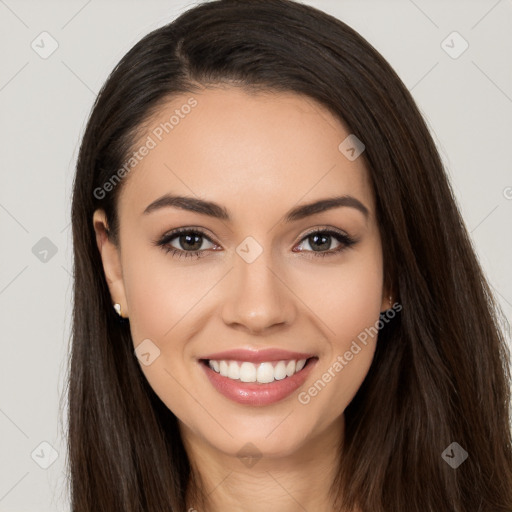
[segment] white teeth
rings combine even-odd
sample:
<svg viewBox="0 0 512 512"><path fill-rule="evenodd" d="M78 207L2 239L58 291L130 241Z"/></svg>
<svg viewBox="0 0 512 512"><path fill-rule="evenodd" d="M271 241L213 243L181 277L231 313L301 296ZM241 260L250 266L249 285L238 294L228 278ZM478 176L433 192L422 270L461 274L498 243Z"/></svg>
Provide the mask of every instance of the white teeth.
<svg viewBox="0 0 512 512"><path fill-rule="evenodd" d="M228 365L226 361L222 360L221 360L219 364L219 372L221 376L223 376L227 377L228 375ZM210 367L211 365L211 360L210 362Z"/></svg>
<svg viewBox="0 0 512 512"><path fill-rule="evenodd" d="M243 362L240 368L240 377L239 377L242 382L255 382L257 378L257 370L255 365L249 362ZM214 361L210 361L211 364Z"/></svg>
<svg viewBox="0 0 512 512"><path fill-rule="evenodd" d="M240 370L238 364L234 361L230 361L228 365L228 372L227 377L231 379L238 380L240 375Z"/></svg>
<svg viewBox="0 0 512 512"><path fill-rule="evenodd" d="M271 362L265 362L260 364L258 367L257 374L257 382L262 383L271 383L274 379L274 371Z"/></svg>
<svg viewBox="0 0 512 512"><path fill-rule="evenodd" d="M306 362L306 360L305 359L297 361L296 372L300 371L304 366Z"/></svg>
<svg viewBox="0 0 512 512"><path fill-rule="evenodd" d="M279 361L278 363L273 370L274 374L274 378L277 380L281 380L285 378L287 376L286 371L286 366L284 361Z"/></svg>
<svg viewBox="0 0 512 512"><path fill-rule="evenodd" d="M221 361L209 360L208 363L211 368L222 376L235 380L239 380L243 382L249 382L270 383L276 380L281 380L285 378L290 377L304 368L307 359L298 360L280 361L274 366L272 362L265 362L258 364L245 361L240 364L235 361L219 360Z"/></svg>

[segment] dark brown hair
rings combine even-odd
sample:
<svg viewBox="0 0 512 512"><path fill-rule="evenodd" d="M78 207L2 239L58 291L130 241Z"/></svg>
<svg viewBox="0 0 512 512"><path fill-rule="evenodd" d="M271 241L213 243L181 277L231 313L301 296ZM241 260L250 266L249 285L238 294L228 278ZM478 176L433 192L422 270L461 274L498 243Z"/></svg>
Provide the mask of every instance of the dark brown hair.
<svg viewBox="0 0 512 512"><path fill-rule="evenodd" d="M383 246L385 281L404 309L380 334L374 359L366 379L345 412L346 420L343 460L331 489L339 511L359 506L365 512L475 511L510 512L512 508L512 451L510 409L510 355L503 335L505 324L477 260L432 137L409 91L383 57L362 37L343 22L312 7L288 0L217 0L195 6L170 23L146 35L119 62L100 91L89 118L79 153L73 192L72 217L74 252L74 304L68 398L69 408L68 453L73 511L138 512L185 511L185 493L193 475L180 435L176 418L151 389L134 355L129 325L118 322L106 282L92 224L93 211L103 207L115 242L119 225L115 206L123 182L99 199L94 193L120 169L133 148L141 127L171 97L224 83L250 90L285 91L305 95L331 110L367 147L363 154L376 197L377 215ZM467 460L455 470L444 461L440 454L455 440L470 454Z"/></svg>

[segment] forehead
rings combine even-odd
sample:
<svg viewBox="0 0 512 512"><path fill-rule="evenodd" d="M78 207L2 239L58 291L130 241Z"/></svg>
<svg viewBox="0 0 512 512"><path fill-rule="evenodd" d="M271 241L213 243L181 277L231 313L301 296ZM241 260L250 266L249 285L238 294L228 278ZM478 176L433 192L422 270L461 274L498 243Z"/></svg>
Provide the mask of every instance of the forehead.
<svg viewBox="0 0 512 512"><path fill-rule="evenodd" d="M276 208L331 195L350 194L362 199L371 211L373 207L373 195L363 157L350 161L338 147L351 133L339 119L317 102L303 95L280 92L251 92L235 87L205 89L200 92L177 96L162 106L159 110L141 129L138 140L133 149L138 153L137 160L125 177L119 204L121 210L141 213L150 202L165 193L177 193L210 198L227 205L233 210L259 205Z"/></svg>

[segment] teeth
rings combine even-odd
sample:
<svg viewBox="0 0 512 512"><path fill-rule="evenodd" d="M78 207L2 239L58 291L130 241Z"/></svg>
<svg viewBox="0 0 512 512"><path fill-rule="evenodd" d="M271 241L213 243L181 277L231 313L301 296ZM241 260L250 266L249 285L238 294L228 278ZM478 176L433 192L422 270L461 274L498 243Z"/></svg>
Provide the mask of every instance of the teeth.
<svg viewBox="0 0 512 512"><path fill-rule="evenodd" d="M240 377L240 369L237 363L233 361L230 361L228 367L228 372L227 377L231 379L238 380Z"/></svg>
<svg viewBox="0 0 512 512"><path fill-rule="evenodd" d="M223 376L227 377L228 375L228 365L226 361L225 360L221 360L219 363L219 372L221 376ZM211 365L211 360L210 362L210 367ZM214 368L213 368L214 370L216 369Z"/></svg>
<svg viewBox="0 0 512 512"><path fill-rule="evenodd" d="M281 380L291 376L303 369L306 363L306 359L299 360L279 361L274 366L272 362L265 362L257 364L245 361L240 364L236 361L217 360L208 360L209 367L222 376L235 380L246 382L270 383L276 380Z"/></svg>

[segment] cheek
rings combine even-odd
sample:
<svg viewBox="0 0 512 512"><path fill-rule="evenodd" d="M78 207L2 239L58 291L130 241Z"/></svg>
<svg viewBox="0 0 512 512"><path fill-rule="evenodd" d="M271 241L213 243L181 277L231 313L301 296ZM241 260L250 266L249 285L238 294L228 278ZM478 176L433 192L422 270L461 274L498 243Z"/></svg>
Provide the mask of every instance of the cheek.
<svg viewBox="0 0 512 512"><path fill-rule="evenodd" d="M179 342L175 334L179 330L181 321L193 310L207 290L208 283L204 271L197 266L191 265L180 266L178 262L172 259L171 255L158 248L151 248L143 254L130 253L126 251L126 265L123 273L127 300L129 306L130 322L135 345L143 339L148 338L154 339L157 344L161 345L172 339Z"/></svg>
<svg viewBox="0 0 512 512"><path fill-rule="evenodd" d="M201 299L214 283L206 282L203 272L193 266L179 268L177 264L170 261L171 255L156 256L148 253L145 257L132 255L124 273L125 286L129 310L131 334L135 350L142 342L158 355L147 365L141 363L140 367L152 389L173 413L185 422L191 422L197 405L186 390L190 387L190 367L186 356L188 344L198 323L194 322L200 309Z"/></svg>
<svg viewBox="0 0 512 512"><path fill-rule="evenodd" d="M353 398L366 376L374 356L377 339L377 329L382 299L382 285L383 279L381 254L377 242L366 250L354 253L337 267L323 268L308 274L307 279L303 280L299 296L306 297L325 334L324 357L318 362L317 377L310 388L304 389L300 402L307 405L310 411L322 414L327 410L325 421L330 421L342 412Z"/></svg>
<svg viewBox="0 0 512 512"><path fill-rule="evenodd" d="M142 343L159 355L148 365L141 364L141 369L152 388L173 412L185 418L189 411L183 407L185 395L182 391L182 386L189 387L191 369L190 342L196 332L200 331L203 321L209 317L204 311L209 299L208 293L222 277L223 269L204 272L205 265L181 264L163 251L160 255L155 248L146 251L130 252L128 246L125 251L126 261L123 265L123 276L129 310L131 334L135 350Z"/></svg>
<svg viewBox="0 0 512 512"><path fill-rule="evenodd" d="M373 239L356 251L348 252L335 264L323 265L321 263L311 267L308 272L301 272L300 279L297 273L295 288L299 297L304 297L306 304L311 308L315 315L325 326L324 330L334 352L345 352L345 347L363 331L378 321L382 298L383 271L382 264L382 257L378 240Z"/></svg>

